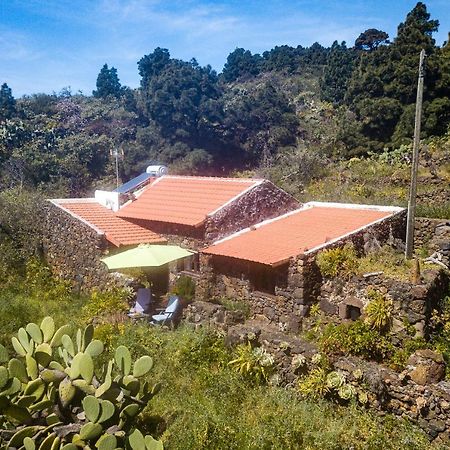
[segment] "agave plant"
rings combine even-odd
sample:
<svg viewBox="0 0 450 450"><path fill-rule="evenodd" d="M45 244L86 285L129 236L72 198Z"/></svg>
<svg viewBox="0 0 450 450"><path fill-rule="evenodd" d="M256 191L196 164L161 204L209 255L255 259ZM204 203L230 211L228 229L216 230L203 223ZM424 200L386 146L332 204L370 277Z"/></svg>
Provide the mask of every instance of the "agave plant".
<svg viewBox="0 0 450 450"><path fill-rule="evenodd" d="M387 329L391 323L393 307L393 303L391 299L387 299L386 297L379 293L375 291L369 291L368 296L371 299L365 308L365 320L368 325L373 329L380 331Z"/></svg>
<svg viewBox="0 0 450 450"><path fill-rule="evenodd" d="M273 356L261 347L253 348L249 342L247 345L240 345L236 348L237 358L229 362L228 365L235 368L235 370L243 375L253 379L259 383L263 381L267 382L270 376L273 372L274 360Z"/></svg>
<svg viewBox="0 0 450 450"><path fill-rule="evenodd" d="M94 329L92 325L77 331L75 341L69 335L70 327L66 325L56 330L53 318L45 317L40 325L31 322L11 339L16 355L10 358L5 347L0 345L0 439L0 449L48 450L71 450L93 448L104 450L120 448L162 450L162 443L149 436L145 436L135 428L135 419L159 389L157 385L151 386L143 379L153 367L153 359L149 356L143 356L133 363L129 350L123 346L117 347L114 359L110 360L99 376L94 370L95 360L104 350L103 342L93 339Z"/></svg>

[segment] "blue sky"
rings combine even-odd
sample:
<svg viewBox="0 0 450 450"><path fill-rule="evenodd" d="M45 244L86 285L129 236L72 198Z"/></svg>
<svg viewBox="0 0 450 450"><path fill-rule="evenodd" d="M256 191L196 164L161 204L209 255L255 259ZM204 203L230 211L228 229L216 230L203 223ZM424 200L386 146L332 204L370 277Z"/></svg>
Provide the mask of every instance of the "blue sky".
<svg viewBox="0 0 450 450"><path fill-rule="evenodd" d="M74 93L79 90L88 95L94 88L98 72L105 62L117 68L121 83L133 87L140 85L136 62L158 46L168 48L172 56L187 60L195 57L201 65L210 64L220 72L228 54L237 47L243 47L254 52L261 52L283 44L308 46L317 41L328 47L335 39L352 44L358 35L367 28L378 28L388 32L391 38L395 36L397 26L414 6L417 1L397 0L357 0L349 1L327 0L214 0L94 0L84 1L52 0L0 0L0 83L7 81L15 96L40 92L58 92L69 85ZM439 32L434 36L440 46L445 41L450 27L450 0L425 0L432 18L440 21Z"/></svg>

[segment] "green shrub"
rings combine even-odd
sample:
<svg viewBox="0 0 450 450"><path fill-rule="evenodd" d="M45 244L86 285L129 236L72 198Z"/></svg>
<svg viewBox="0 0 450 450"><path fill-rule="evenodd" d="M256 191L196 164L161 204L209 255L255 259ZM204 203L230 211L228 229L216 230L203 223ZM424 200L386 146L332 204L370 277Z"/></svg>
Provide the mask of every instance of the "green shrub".
<svg viewBox="0 0 450 450"><path fill-rule="evenodd" d="M88 299L87 303L82 307L82 315L85 321L88 322L95 318L105 318L109 315L113 315L119 313L124 313L129 310L129 301L134 293L127 289L114 288L114 289L107 291L93 291Z"/></svg>
<svg viewBox="0 0 450 450"><path fill-rule="evenodd" d="M268 352L261 347L257 347L253 348L251 344L247 343L246 345L242 344L237 347L235 352L237 357L228 363L228 365L234 368L238 372L249 379L255 381L256 383L267 382L274 369L274 359Z"/></svg>
<svg viewBox="0 0 450 450"><path fill-rule="evenodd" d="M416 211L417 217L423 217L441 219L450 219L450 202L442 204L435 204L427 205L419 204Z"/></svg>
<svg viewBox="0 0 450 450"><path fill-rule="evenodd" d="M41 301L56 300L64 300L70 297L71 289L71 284L67 281L59 279L53 276L49 267L36 258L30 258L25 265L25 284L28 295L33 296L39 295Z"/></svg>
<svg viewBox="0 0 450 450"><path fill-rule="evenodd" d="M179 296L185 300L190 301L194 298L195 294L195 283L190 276L180 276L172 290L172 293Z"/></svg>
<svg viewBox="0 0 450 450"><path fill-rule="evenodd" d="M223 297L215 300L214 301L224 306L226 310L232 311L239 312L246 318L250 317L251 311L250 304L246 301L242 300L238 300Z"/></svg>
<svg viewBox="0 0 450 450"><path fill-rule="evenodd" d="M429 348L430 344L426 342L422 337L417 339L412 339L402 340L402 348L396 348L389 359L388 363L391 368L397 371L401 371L405 369L408 358L417 350L422 349Z"/></svg>
<svg viewBox="0 0 450 450"><path fill-rule="evenodd" d="M371 289L366 293L369 301L365 308L365 321L371 328L381 332L387 330L391 326L393 306L393 302L378 291Z"/></svg>
<svg viewBox="0 0 450 450"><path fill-rule="evenodd" d="M330 277L342 276L347 277L355 273L358 265L356 252L352 244L347 244L342 247L338 247L325 250L319 253L316 258L316 262L323 276Z"/></svg>
<svg viewBox="0 0 450 450"><path fill-rule="evenodd" d="M319 340L319 344L322 351L327 354L337 354L341 353L364 357L368 359L383 360L393 353L394 348L391 342L386 336L382 336L379 332L373 329L367 324L359 320L354 322L339 324L340 325L329 324L325 327Z"/></svg>
<svg viewBox="0 0 450 450"><path fill-rule="evenodd" d="M328 374L326 368L318 367L313 369L304 377L299 379L298 384L298 388L301 393L306 396L313 398L325 398L326 395L332 391L327 381Z"/></svg>

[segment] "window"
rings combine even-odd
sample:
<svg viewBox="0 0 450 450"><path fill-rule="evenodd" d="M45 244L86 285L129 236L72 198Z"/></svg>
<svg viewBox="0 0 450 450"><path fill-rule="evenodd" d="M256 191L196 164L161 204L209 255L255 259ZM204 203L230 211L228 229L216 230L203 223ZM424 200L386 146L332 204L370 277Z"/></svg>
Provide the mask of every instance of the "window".
<svg viewBox="0 0 450 450"><path fill-rule="evenodd" d="M346 318L351 320L354 321L358 319L361 315L361 309L358 307L351 305L347 305L346 308Z"/></svg>
<svg viewBox="0 0 450 450"><path fill-rule="evenodd" d="M180 272L195 272L193 273L199 272L199 255L200 254L196 253L194 255L178 260L177 265L177 271Z"/></svg>
<svg viewBox="0 0 450 450"><path fill-rule="evenodd" d="M258 267L253 270L249 273L250 282L253 290L258 291L265 293L271 294L275 294L276 279L276 275L271 268L262 267Z"/></svg>

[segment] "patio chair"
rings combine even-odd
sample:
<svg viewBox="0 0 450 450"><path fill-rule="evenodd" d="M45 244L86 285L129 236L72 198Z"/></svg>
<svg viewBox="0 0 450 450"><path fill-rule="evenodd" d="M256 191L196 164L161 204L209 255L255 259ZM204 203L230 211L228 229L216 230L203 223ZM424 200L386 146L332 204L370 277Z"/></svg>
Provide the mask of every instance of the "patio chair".
<svg viewBox="0 0 450 450"><path fill-rule="evenodd" d="M180 305L180 300L178 296L170 296L169 299L168 304L165 309L158 314L152 316L151 324L161 324L159 325L173 324L173 321Z"/></svg>
<svg viewBox="0 0 450 450"><path fill-rule="evenodd" d="M149 316L149 310L153 302L152 297L151 290L148 288L138 288L137 295L135 305L129 310L128 316L132 318L147 317Z"/></svg>

